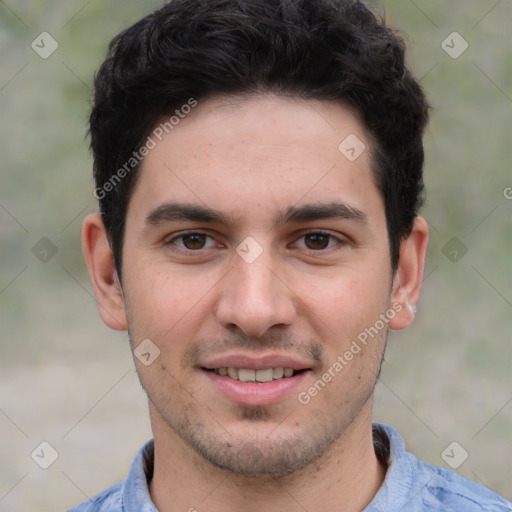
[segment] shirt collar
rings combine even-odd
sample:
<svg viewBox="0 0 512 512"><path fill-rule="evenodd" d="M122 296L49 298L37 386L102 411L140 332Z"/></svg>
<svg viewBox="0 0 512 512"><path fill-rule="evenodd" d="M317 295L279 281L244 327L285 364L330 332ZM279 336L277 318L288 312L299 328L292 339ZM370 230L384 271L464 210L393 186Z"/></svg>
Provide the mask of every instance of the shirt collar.
<svg viewBox="0 0 512 512"><path fill-rule="evenodd" d="M421 468L421 462L414 456L406 451L404 442L398 431L387 425L375 423L374 427L374 434L376 429L389 440L389 450L388 463L385 480L369 505L362 512L389 512L390 506L394 510L407 510L411 503L436 475L436 471L427 471Z"/></svg>
<svg viewBox="0 0 512 512"><path fill-rule="evenodd" d="M150 440L144 444L133 459L128 475L124 485L122 497L123 504L122 508L123 512L158 512L151 499L149 491L149 483L153 475L154 455L154 441Z"/></svg>

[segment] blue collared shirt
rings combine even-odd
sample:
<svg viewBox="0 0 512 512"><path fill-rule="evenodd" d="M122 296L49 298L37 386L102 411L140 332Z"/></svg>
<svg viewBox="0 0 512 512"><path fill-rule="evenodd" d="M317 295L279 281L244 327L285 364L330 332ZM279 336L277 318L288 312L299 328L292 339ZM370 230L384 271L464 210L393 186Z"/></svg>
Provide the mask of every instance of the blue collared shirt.
<svg viewBox="0 0 512 512"><path fill-rule="evenodd" d="M405 451L405 445L399 433L387 425L377 424L375 425L389 440L389 449L388 466L384 482L372 501L362 512L512 512L512 504L486 488L462 477L454 472L419 461L415 456ZM154 447L152 439L142 447L133 459L127 479L114 485L102 493L68 512L158 512L150 497L148 483L152 476Z"/></svg>

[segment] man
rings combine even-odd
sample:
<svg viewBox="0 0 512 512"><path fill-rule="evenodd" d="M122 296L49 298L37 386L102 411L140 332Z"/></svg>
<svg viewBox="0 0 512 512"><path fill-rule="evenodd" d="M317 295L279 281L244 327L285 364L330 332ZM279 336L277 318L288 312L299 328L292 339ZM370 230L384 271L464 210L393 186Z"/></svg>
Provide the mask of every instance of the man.
<svg viewBox="0 0 512 512"><path fill-rule="evenodd" d="M96 186L101 212L85 218L82 243L102 318L111 329L128 330L141 383L147 394L154 438L139 450L126 479L73 510L78 511L260 511L288 510L385 511L512 511L510 504L492 492L449 471L420 462L405 450L399 434L389 426L372 425L372 401L389 329L401 330L412 324L419 295L428 238L427 222L418 215L422 200L423 134L429 111L423 92L404 66L404 43L360 2L339 0L174 0L114 38L109 56L97 74L90 124Z"/></svg>

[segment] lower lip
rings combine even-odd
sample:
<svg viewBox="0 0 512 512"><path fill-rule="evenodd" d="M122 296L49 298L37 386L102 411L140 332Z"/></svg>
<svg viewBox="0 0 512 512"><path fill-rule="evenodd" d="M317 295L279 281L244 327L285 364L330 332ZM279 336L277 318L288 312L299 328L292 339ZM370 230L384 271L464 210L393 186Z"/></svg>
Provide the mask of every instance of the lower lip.
<svg viewBox="0 0 512 512"><path fill-rule="evenodd" d="M227 377L218 375L210 371L202 370L204 374L208 377L216 388L218 390L231 401L239 405L250 406L259 406L275 404L282 401L295 390L297 389L310 372L310 370L303 371L291 377L287 377L264 383L244 382Z"/></svg>

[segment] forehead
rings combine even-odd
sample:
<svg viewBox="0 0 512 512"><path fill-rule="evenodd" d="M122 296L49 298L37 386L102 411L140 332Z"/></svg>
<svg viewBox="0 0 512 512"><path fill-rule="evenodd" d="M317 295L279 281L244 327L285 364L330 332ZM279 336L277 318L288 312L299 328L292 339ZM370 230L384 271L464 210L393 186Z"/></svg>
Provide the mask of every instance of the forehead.
<svg viewBox="0 0 512 512"><path fill-rule="evenodd" d="M355 208L383 213L381 196L374 183L371 167L369 139L359 118L346 107L337 103L278 97L271 94L251 97L218 97L201 102L170 129L153 131L151 136L155 144L143 160L129 210L138 217L147 214L148 210L170 201L192 202L216 208L234 216L254 219L303 202L307 203L343 201Z"/></svg>

